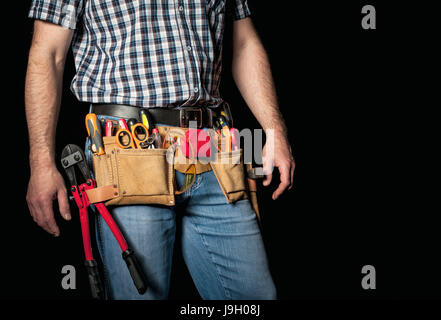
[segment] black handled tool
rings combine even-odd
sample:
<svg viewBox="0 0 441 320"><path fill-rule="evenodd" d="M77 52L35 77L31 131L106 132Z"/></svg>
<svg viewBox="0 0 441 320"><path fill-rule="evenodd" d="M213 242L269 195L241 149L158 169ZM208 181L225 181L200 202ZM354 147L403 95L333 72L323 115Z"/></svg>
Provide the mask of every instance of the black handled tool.
<svg viewBox="0 0 441 320"><path fill-rule="evenodd" d="M144 108L140 110L139 113L141 119L141 123L148 129L150 135L152 132L153 126L154 126L152 118L147 108Z"/></svg>

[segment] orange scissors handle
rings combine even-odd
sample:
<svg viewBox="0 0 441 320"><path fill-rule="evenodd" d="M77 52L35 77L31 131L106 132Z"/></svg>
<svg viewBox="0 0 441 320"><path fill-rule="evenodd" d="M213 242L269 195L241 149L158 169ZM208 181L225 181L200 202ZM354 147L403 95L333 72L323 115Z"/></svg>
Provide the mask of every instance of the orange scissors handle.
<svg viewBox="0 0 441 320"><path fill-rule="evenodd" d="M133 148L131 149L141 148L141 143L146 142L149 137L149 132L147 128L144 124L140 123L135 123L131 128L131 132L127 129L122 128L117 131L116 136L116 140L117 144L120 148L127 149Z"/></svg>
<svg viewBox="0 0 441 320"><path fill-rule="evenodd" d="M142 123L137 123L133 125L131 129L132 136L135 141L134 142L138 147L139 148L140 144L146 141L148 141L147 140L149 136L149 131L147 127Z"/></svg>
<svg viewBox="0 0 441 320"><path fill-rule="evenodd" d="M116 134L116 142L119 147L123 149L128 149L133 148L131 149L136 149L136 145L131 132L129 130L125 129L119 129Z"/></svg>

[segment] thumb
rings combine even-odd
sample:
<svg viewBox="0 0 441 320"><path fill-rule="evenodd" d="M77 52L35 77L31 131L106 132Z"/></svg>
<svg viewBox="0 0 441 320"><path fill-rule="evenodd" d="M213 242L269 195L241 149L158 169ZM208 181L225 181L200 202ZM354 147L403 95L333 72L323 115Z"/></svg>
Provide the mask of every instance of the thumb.
<svg viewBox="0 0 441 320"><path fill-rule="evenodd" d="M59 209L61 216L66 220L71 220L71 217L69 203L66 190L65 188L60 188L57 194Z"/></svg>

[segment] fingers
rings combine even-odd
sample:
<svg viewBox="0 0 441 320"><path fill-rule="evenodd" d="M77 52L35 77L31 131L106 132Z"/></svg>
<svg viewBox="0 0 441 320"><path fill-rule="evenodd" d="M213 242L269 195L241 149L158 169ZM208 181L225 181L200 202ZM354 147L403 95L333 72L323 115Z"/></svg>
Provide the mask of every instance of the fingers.
<svg viewBox="0 0 441 320"><path fill-rule="evenodd" d="M272 174L266 174L263 180L263 186L267 186L270 185L270 184L272 180Z"/></svg>
<svg viewBox="0 0 441 320"><path fill-rule="evenodd" d="M285 163L277 167L278 168L280 173L280 178L281 182L278 187L274 192L271 199L275 200L288 188L293 185L292 184L291 171L291 167L290 163Z"/></svg>
<svg viewBox="0 0 441 320"><path fill-rule="evenodd" d="M62 217L66 220L71 220L71 217L69 203L66 189L64 188L60 188L58 191L57 195L59 207L59 210Z"/></svg>
<svg viewBox="0 0 441 320"><path fill-rule="evenodd" d="M37 199L33 198L28 200L28 203L31 215L36 223L47 232L55 236L59 236L60 231L55 221L52 206L52 200L48 199Z"/></svg>
<svg viewBox="0 0 441 320"><path fill-rule="evenodd" d="M270 184L272 180L272 173L274 166L274 162L272 158L267 157L263 156L262 160L263 170L265 177L263 180L263 185L266 186L270 185Z"/></svg>
<svg viewBox="0 0 441 320"><path fill-rule="evenodd" d="M70 220L71 218L69 205L66 188L61 175L55 167L47 166L42 167L35 167L29 181L26 198L31 215L36 223L47 232L55 236L59 236L60 232L54 216L53 205L53 200L58 200L59 211L65 220Z"/></svg>
<svg viewBox="0 0 441 320"><path fill-rule="evenodd" d="M52 205L52 201L44 201L41 207L42 213L42 221L44 225L43 229L44 229L53 235L57 237L59 236L60 231L56 223L54 216Z"/></svg>
<svg viewBox="0 0 441 320"><path fill-rule="evenodd" d="M290 190L293 186L294 175L295 167L295 163L293 159L291 159L275 165L278 169L280 173L280 180L281 182L278 187L274 192L271 199L275 200L286 190ZM265 175L263 182L263 186L269 186L272 180L272 173L273 167L271 162L267 159L263 159L263 168Z"/></svg>

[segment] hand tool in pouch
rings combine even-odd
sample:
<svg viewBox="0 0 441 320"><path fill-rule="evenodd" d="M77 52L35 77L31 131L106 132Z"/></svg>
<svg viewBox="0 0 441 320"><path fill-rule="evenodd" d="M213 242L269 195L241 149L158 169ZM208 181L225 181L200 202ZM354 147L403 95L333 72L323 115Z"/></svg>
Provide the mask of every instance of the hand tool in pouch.
<svg viewBox="0 0 441 320"><path fill-rule="evenodd" d="M113 134L113 122L111 120L107 120L106 123L106 127L105 136L112 136Z"/></svg>
<svg viewBox="0 0 441 320"><path fill-rule="evenodd" d="M263 167L254 167L254 169L250 163L248 166L247 164L247 180L251 205L257 216L259 223L261 222L258 202L257 191L257 181L255 180L262 179L265 177L263 170Z"/></svg>
<svg viewBox="0 0 441 320"><path fill-rule="evenodd" d="M142 148L149 139L149 131L145 125L141 123L137 123L135 119L131 119L131 121L129 121L129 125L125 123L124 119L119 119L121 128L117 131L116 136L116 142L119 147L125 149L131 149Z"/></svg>
<svg viewBox="0 0 441 320"><path fill-rule="evenodd" d="M156 128L152 130L152 137L154 141L154 146L157 150L158 149L162 148L163 145L161 136L158 129Z"/></svg>
<svg viewBox="0 0 441 320"><path fill-rule="evenodd" d="M85 119L87 131L89 136L91 140L91 149L94 154L101 155L105 153L104 148L103 142L102 138L101 127L100 123L98 122L96 114L92 113L88 113L90 114L87 114Z"/></svg>
<svg viewBox="0 0 441 320"><path fill-rule="evenodd" d="M228 125L228 123L225 117L221 115L221 116L217 117L215 124L217 129L220 130L221 136L221 148L222 152L231 152L231 140L230 129Z"/></svg>
<svg viewBox="0 0 441 320"><path fill-rule="evenodd" d="M139 113L141 119L141 123L148 129L149 133L152 133L153 125L153 121L151 116L150 113L147 108L144 108L140 110Z"/></svg>
<svg viewBox="0 0 441 320"><path fill-rule="evenodd" d="M76 145L70 144L63 148L61 162L70 183L73 197L79 209L80 219L85 257L85 263L87 270L92 293L92 296L97 299L104 299L104 293L103 286L99 274L97 264L93 257L90 236L88 210L90 203L88 199L86 191L96 188L96 183L91 174L89 167L87 166L85 156L82 150ZM143 294L147 289L145 277L142 272L134 253L128 246L126 241L111 215L103 203L93 203L99 213L107 224L121 247L122 252L122 256L126 263L133 281L139 293ZM79 169L86 182L78 185L75 172L75 168Z"/></svg>
<svg viewBox="0 0 441 320"><path fill-rule="evenodd" d="M235 128L230 128L231 145L231 149L234 151L239 150L240 146L240 136L238 130Z"/></svg>

